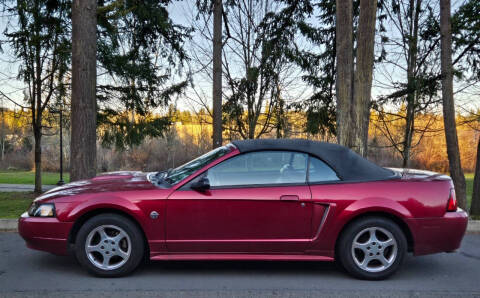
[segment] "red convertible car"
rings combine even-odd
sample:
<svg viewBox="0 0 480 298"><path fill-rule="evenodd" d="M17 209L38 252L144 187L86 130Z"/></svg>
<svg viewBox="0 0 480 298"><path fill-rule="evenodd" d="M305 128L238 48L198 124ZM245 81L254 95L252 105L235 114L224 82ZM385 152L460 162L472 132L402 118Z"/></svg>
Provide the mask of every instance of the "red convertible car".
<svg viewBox="0 0 480 298"><path fill-rule="evenodd" d="M153 260L266 260L337 261L352 275L365 279L383 279L397 271L408 252L418 255L453 251L459 247L467 226L467 214L457 207L453 184L448 176L425 171L388 169L377 166L344 147L335 144L301 140L246 140L233 143L216 149L177 168L157 173L121 172L98 176L89 180L73 182L49 191L36 199L30 208L19 220L19 231L28 247L61 255L71 252L88 271L100 276L120 276L131 272L146 258Z"/></svg>

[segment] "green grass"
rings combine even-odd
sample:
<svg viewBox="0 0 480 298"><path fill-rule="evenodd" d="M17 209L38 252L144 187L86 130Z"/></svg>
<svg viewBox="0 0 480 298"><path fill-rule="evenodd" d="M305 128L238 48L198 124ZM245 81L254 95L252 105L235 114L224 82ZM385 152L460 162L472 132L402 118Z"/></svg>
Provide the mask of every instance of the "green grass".
<svg viewBox="0 0 480 298"><path fill-rule="evenodd" d="M11 184L35 184L35 175L34 171L0 171L0 183ZM59 173L46 172L42 172L42 185L54 185L58 182L59 178ZM64 181L67 183L69 180L69 174L64 172Z"/></svg>
<svg viewBox="0 0 480 298"><path fill-rule="evenodd" d="M0 218L17 218L24 212L25 212L32 202L35 197L35 194L28 192L0 192Z"/></svg>

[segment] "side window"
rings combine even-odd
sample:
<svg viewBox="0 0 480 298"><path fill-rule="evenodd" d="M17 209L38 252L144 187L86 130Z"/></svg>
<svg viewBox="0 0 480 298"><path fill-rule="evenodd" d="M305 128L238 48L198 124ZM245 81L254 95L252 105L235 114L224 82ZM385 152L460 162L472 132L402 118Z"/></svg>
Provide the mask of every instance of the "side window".
<svg viewBox="0 0 480 298"><path fill-rule="evenodd" d="M259 185L282 184L301 184L306 183L306 176L308 160L308 155L303 153L284 151L262 151L260 152L253 152L240 155L231 158L219 164L208 170L207 178L208 178L212 187L219 186Z"/></svg>
<svg viewBox="0 0 480 298"><path fill-rule="evenodd" d="M338 181L340 180L335 171L331 168L325 163L319 159L314 157L310 156L309 173L308 178L311 183L319 182Z"/></svg>

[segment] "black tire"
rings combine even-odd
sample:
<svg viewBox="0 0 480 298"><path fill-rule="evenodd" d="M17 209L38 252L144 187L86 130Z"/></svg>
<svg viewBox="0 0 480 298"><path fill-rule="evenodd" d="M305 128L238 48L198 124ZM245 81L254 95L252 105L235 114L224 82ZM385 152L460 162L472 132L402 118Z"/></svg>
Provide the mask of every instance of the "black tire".
<svg viewBox="0 0 480 298"><path fill-rule="evenodd" d="M91 218L82 225L76 237L75 246L75 255L80 264L91 274L102 277L118 277L127 275L134 271L140 264L144 258L145 252L145 243L143 234L137 225L128 218L117 214L105 213ZM126 260L120 267L106 270L98 267L90 260L86 250L86 244L87 238L91 232L103 226L111 226L120 228L128 235L130 244L129 256ZM125 237L122 241L127 241ZM115 252L115 247L111 249Z"/></svg>
<svg viewBox="0 0 480 298"><path fill-rule="evenodd" d="M336 255L340 264L348 273L357 278L368 280L382 280L394 274L399 268L403 262L407 251L407 241L403 232L396 223L386 218L380 217L366 217L355 221L348 225L341 235L336 248ZM396 253L396 257L391 257L391 264L384 266L379 261L374 260L367 262L367 266L372 263L374 268L378 261L378 268L373 270L382 270L377 272L366 271L372 269L362 269L354 259L353 245L355 238L367 228L379 228L379 235L383 234L382 229L390 233L393 237L396 243L397 248ZM361 258L363 251L355 250L355 259ZM392 250L394 250L393 245L388 252L384 247L386 253L390 252L390 256L393 255ZM373 249L381 248L380 243L377 243L378 246ZM376 253L384 255L383 251ZM369 250L374 248L367 246Z"/></svg>

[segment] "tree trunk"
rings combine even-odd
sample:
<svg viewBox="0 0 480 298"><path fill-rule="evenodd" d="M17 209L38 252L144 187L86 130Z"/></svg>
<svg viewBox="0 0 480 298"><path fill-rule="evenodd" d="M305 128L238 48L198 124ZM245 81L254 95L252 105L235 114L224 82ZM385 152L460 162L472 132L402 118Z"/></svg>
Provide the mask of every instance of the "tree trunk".
<svg viewBox="0 0 480 298"><path fill-rule="evenodd" d="M97 0L74 0L72 4L72 99L71 122L71 181L94 177L96 174L96 48Z"/></svg>
<svg viewBox="0 0 480 298"><path fill-rule="evenodd" d="M336 54L337 66L336 89L337 111L337 139L339 144L349 147L352 147L351 139L350 135L355 133L353 131L356 125L353 122L352 115L353 63L353 9L351 0L336 0Z"/></svg>
<svg viewBox="0 0 480 298"><path fill-rule="evenodd" d="M353 99L354 105L354 117L357 128L356 132L352 138L354 145L353 149L363 156L367 156L368 134L368 129L370 113L371 92L372 84L374 57L375 31L377 0L360 0L360 11L358 27L357 45L356 69L355 74Z"/></svg>
<svg viewBox="0 0 480 298"><path fill-rule="evenodd" d="M465 210L466 208L466 186L465 179L461 165L456 125L454 100L453 95L452 50L451 21L451 5L450 0L440 0L440 18L441 40L441 63L443 111L445 132L450 172L455 188L456 196L460 207Z"/></svg>
<svg viewBox="0 0 480 298"><path fill-rule="evenodd" d="M421 7L421 0L410 0L409 5L411 28L408 35L409 43L408 41L407 72L407 84L408 88L407 101L406 122L403 146L403 167L405 168L409 167L412 141L414 132L415 122L416 96L416 73L418 46L417 47L418 42L419 18Z"/></svg>
<svg viewBox="0 0 480 298"><path fill-rule="evenodd" d="M212 96L213 100L213 149L222 145L222 10L223 12L222 0L214 0L214 9L213 13L214 17L213 22L213 92Z"/></svg>
<svg viewBox="0 0 480 298"><path fill-rule="evenodd" d="M407 108L406 119L405 132L403 144L403 157L402 168L408 168L410 163L410 155L415 123L414 102L412 102L416 99L409 94L407 96Z"/></svg>
<svg viewBox="0 0 480 298"><path fill-rule="evenodd" d="M42 158L41 137L42 135L39 129L34 128L34 154L35 176L35 185L34 192L37 193L41 193L42 191L42 163L41 156Z"/></svg>
<svg viewBox="0 0 480 298"><path fill-rule="evenodd" d="M479 139L477 149L476 165L475 172L472 197L470 213L471 215L479 217L480 215L480 136Z"/></svg>

